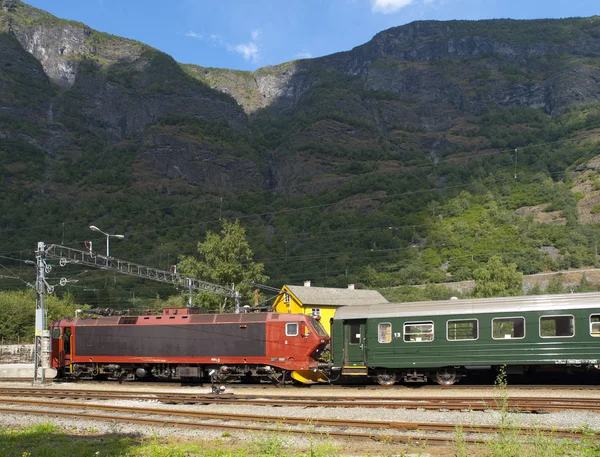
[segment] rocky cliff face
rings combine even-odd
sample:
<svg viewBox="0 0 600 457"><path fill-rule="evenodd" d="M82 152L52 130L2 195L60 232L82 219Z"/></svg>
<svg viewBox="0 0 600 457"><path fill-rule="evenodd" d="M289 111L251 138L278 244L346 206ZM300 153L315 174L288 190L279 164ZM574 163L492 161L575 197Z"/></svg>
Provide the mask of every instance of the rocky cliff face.
<svg viewBox="0 0 600 457"><path fill-rule="evenodd" d="M12 128L8 120L0 124L0 137L20 139L38 146L55 158L68 157L75 158L83 152L86 141L116 143L143 132L146 128L166 116L175 115L226 123L233 130L247 130L247 118L233 98L213 89L191 77L171 58L143 44L97 32L80 23L61 20L18 1L4 0L0 4L0 56L4 64L0 72L0 113L22 116L31 126L28 133ZM196 144L197 155L187 147L187 153L180 158L180 163L186 156L192 162L200 160L205 151ZM152 136L153 141L167 141L153 144L157 151L168 146L176 139L167 139L168 135ZM173 168L164 174L168 177L177 172ZM200 180L197 176L191 178L194 183ZM182 165L182 169L194 169Z"/></svg>
<svg viewBox="0 0 600 457"><path fill-rule="evenodd" d="M550 113L559 112L573 103L599 99L598 82L600 75L598 67L579 60L600 57L600 17L585 19L526 21L500 20L470 22L464 21L439 22L435 21L416 22L379 33L369 42L350 51L315 59L261 69L254 73L257 97L263 96L266 106L275 104L280 109L286 110L295 107L304 93L320 80L314 73L318 70L331 70L360 78L366 89L386 91L405 97L411 102L431 103L449 102L459 110L481 112L481 106L491 102L511 106L526 106L541 108ZM235 86L217 79L214 86L235 96ZM558 69L552 59L565 59ZM465 81L465 71L472 74L470 79Z"/></svg>
<svg viewBox="0 0 600 457"><path fill-rule="evenodd" d="M571 105L600 100L600 18L541 21L417 22L380 32L369 42L350 51L244 72L177 64L173 59L143 44L97 32L80 23L62 20L15 0L0 0L0 56L5 63L0 72L0 113L25 119L30 127L26 133L6 120L0 123L0 136L32 143L53 157L79 157L90 142L113 145L125 141L142 141L138 158L162 177L182 179L212 188L278 188L357 168L356 161L386 161L387 166L400 166L419 150L436 159L470 142L445 133L453 129L462 135L472 130L472 118L486 114L491 106L535 108L553 116L565 112ZM244 146L222 146L216 137L182 135L160 125L160 120L174 116L210 122L219 132L223 124L233 132L245 132L250 136ZM245 180L236 179L243 168ZM331 153L340 155L331 162ZM268 142L261 140L268 131Z"/></svg>

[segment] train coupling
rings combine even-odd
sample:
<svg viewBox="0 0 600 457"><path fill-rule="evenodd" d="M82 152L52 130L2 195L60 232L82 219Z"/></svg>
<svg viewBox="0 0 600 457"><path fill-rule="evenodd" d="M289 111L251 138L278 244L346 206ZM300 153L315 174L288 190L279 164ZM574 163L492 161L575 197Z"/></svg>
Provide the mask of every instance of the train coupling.
<svg viewBox="0 0 600 457"><path fill-rule="evenodd" d="M317 362L317 368L312 370L316 371L318 370L323 371L328 371L332 369L332 365L334 365L330 362Z"/></svg>

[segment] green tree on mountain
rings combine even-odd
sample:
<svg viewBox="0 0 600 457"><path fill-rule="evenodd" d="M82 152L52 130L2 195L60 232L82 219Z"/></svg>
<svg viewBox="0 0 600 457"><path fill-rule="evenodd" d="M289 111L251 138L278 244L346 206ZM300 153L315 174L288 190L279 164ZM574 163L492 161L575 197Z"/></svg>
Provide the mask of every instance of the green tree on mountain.
<svg viewBox="0 0 600 457"><path fill-rule="evenodd" d="M269 278L264 275L264 264L253 262L253 253L246 238L246 231L240 224L238 220L234 222L224 220L222 229L220 233L207 232L205 242L198 242L198 257L188 256L182 256L178 265L179 271L187 276L228 287L235 288L241 295L243 302L248 303L251 297L251 286L246 283L263 283ZM233 307L234 300L230 298L224 298L214 294L200 292L198 296L197 304L206 308L222 312Z"/></svg>
<svg viewBox="0 0 600 457"><path fill-rule="evenodd" d="M514 263L505 264L500 256L492 256L486 265L473 271L476 283L473 293L473 297L490 297L513 296L522 294L523 274L517 271Z"/></svg>

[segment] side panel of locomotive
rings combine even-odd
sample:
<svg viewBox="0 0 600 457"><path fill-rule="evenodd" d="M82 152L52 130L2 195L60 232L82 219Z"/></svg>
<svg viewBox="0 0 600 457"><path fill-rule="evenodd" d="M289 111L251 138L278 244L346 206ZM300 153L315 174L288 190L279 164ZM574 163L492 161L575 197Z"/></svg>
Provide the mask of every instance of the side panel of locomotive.
<svg viewBox="0 0 600 457"><path fill-rule="evenodd" d="M224 323L211 325L203 324L173 325L77 326L75 333L75 360L92 357L104 361L109 357L112 361L116 357L124 358L157 359L171 359L180 361L185 358L240 357L266 357L266 322L246 324L242 329L239 324Z"/></svg>

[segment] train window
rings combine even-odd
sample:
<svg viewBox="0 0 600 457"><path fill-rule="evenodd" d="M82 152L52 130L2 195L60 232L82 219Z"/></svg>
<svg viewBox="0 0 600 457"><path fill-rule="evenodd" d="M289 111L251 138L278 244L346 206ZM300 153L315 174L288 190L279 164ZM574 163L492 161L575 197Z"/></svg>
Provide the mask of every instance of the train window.
<svg viewBox="0 0 600 457"><path fill-rule="evenodd" d="M298 323L287 323L286 326L286 336L297 336L299 331L298 328Z"/></svg>
<svg viewBox="0 0 600 457"><path fill-rule="evenodd" d="M525 319L522 317L508 317L506 318L498 318L492 319L492 339L521 339L525 337Z"/></svg>
<svg viewBox="0 0 600 457"><path fill-rule="evenodd" d="M350 331L349 340L349 344L360 344L361 342L361 325L359 324L351 324L349 327L349 333Z"/></svg>
<svg viewBox="0 0 600 457"><path fill-rule="evenodd" d="M540 316L540 337L544 338L561 337L573 337L575 333L574 324L574 316L570 315L556 315L552 316Z"/></svg>
<svg viewBox="0 0 600 457"><path fill-rule="evenodd" d="M328 333L320 322L313 318L311 318L310 321L311 324L314 329L319 336L324 337L328 336Z"/></svg>
<svg viewBox="0 0 600 457"><path fill-rule="evenodd" d="M434 326L433 322L429 321L430 322L408 322L404 323L404 342L428 342L433 341L434 337Z"/></svg>
<svg viewBox="0 0 600 457"><path fill-rule="evenodd" d="M447 321L447 340L451 341L478 340L478 319L465 319L463 320L451 320Z"/></svg>
<svg viewBox="0 0 600 457"><path fill-rule="evenodd" d="M52 330L52 338L55 339L60 339L61 337L61 328L59 327L53 327Z"/></svg>
<svg viewBox="0 0 600 457"><path fill-rule="evenodd" d="M379 323L378 326L378 342L381 343L390 343L392 340L392 324L390 323Z"/></svg>
<svg viewBox="0 0 600 457"><path fill-rule="evenodd" d="M600 337L600 314L593 314L595 315L590 315L590 332L592 337Z"/></svg>

